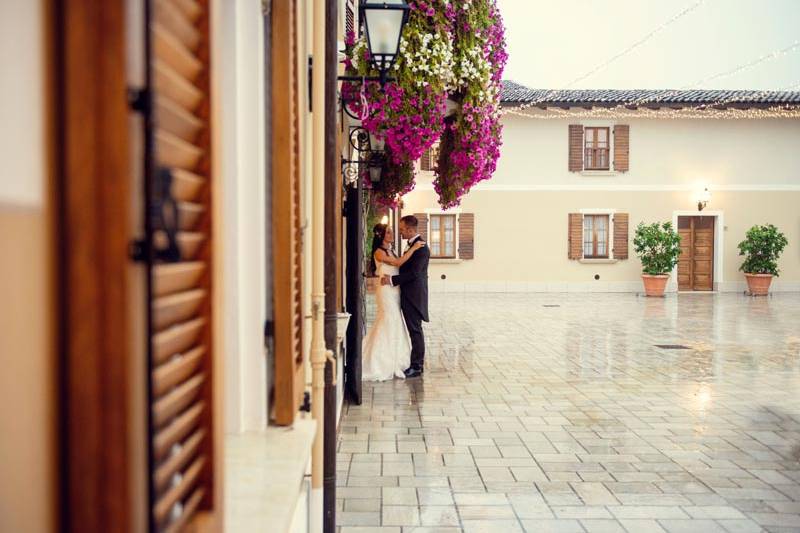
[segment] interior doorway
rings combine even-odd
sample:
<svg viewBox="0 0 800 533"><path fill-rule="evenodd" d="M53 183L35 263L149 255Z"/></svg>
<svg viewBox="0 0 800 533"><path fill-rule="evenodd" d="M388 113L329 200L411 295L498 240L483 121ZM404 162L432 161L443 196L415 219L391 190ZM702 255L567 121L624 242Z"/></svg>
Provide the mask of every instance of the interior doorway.
<svg viewBox="0 0 800 533"><path fill-rule="evenodd" d="M682 291L712 291L714 287L714 270L715 232L716 218L712 216L678 216L678 231L681 238L681 253L678 264L678 288Z"/></svg>

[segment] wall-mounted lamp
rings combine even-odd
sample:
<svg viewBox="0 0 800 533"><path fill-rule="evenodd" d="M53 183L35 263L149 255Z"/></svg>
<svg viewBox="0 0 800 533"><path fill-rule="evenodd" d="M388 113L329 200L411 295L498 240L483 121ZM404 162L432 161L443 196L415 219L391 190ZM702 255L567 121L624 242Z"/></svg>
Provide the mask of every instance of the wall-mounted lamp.
<svg viewBox="0 0 800 533"><path fill-rule="evenodd" d="M378 77L339 76L339 81L379 81L382 87L389 81L393 81L388 75L396 60L399 53L400 41L403 29L408 20L409 6L404 0L361 0L359 7L360 19L364 24L371 64L379 73Z"/></svg>
<svg viewBox="0 0 800 533"><path fill-rule="evenodd" d="M380 137L371 134L364 128L360 126L351 129L349 137L350 145L359 156L355 159L341 159L342 171L346 182L351 185L364 175L365 169L370 180L364 184L369 188L370 184L380 182L385 164L385 141Z"/></svg>
<svg viewBox="0 0 800 533"><path fill-rule="evenodd" d="M698 211L702 211L707 205L711 198L711 194L707 186L704 190L699 193L697 197L698 205L697 203Z"/></svg>
<svg viewBox="0 0 800 533"><path fill-rule="evenodd" d="M383 216L381 219L381 224L385 224L384 225L388 224L389 220L389 219L388 215L383 215Z"/></svg>

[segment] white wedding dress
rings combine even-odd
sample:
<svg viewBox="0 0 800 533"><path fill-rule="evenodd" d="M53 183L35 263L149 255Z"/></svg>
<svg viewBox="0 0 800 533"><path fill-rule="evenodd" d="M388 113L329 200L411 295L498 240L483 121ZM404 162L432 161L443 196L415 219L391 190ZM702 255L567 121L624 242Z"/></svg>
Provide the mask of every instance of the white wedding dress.
<svg viewBox="0 0 800 533"><path fill-rule="evenodd" d="M411 343L400 307L400 288L387 285L379 285L376 291L377 314L374 323L363 342L362 357L362 380L367 381L383 381L392 379L393 377L404 378L404 370L410 366ZM398 267L378 262L376 273L379 277L385 275L397 275L399 271Z"/></svg>

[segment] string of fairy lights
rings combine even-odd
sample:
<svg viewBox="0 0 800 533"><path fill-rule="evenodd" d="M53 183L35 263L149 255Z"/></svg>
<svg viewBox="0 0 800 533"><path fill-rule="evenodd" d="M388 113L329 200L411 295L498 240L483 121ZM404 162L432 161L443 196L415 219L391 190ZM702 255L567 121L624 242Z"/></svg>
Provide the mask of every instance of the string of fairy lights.
<svg viewBox="0 0 800 533"><path fill-rule="evenodd" d="M760 98L774 94L776 90L764 90L744 95L736 92L722 92L719 99L685 107L642 107L662 103L668 104L670 99L684 91L698 88L705 84L735 75L761 64L775 60L800 50L800 40L732 68L707 77L678 89L663 91L647 91L639 97L611 107L595 107L585 110L550 108L546 104L559 100L574 85L597 73L644 44L680 19L697 9L706 0L698 0L682 10L638 40L581 76L574 79L563 89L544 91L539 95L516 106L503 108L502 113L537 119L580 118L666 118L671 119L702 118L727 119L796 118L800 118L800 104L795 103L777 104L769 107L741 109L727 106L731 104L740 104L748 101L757 102ZM785 91L800 87L799 83L776 91ZM531 108L547 108L526 112Z"/></svg>

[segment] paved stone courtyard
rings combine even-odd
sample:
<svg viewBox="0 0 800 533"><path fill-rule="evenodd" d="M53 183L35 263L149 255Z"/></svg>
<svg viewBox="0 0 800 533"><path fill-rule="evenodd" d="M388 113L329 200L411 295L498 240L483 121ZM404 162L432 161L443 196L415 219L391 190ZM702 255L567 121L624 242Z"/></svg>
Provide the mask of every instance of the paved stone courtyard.
<svg viewBox="0 0 800 533"><path fill-rule="evenodd" d="M424 379L364 385L364 404L347 407L342 424L338 460L338 521L341 533L474 532L777 532L800 531L800 295L783 293L759 300L736 294L688 294L653 300L626 294L436 294L431 299L432 322L427 325L428 354ZM664 349L654 345L684 345L686 349Z"/></svg>

